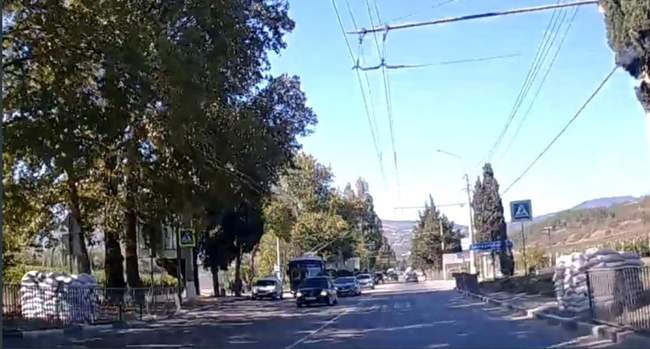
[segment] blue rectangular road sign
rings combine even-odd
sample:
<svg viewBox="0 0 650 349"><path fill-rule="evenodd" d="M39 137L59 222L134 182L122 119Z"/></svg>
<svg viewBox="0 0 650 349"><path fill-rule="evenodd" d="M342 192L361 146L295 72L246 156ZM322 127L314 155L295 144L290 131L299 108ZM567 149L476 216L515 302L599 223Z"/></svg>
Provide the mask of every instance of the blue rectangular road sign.
<svg viewBox="0 0 650 349"><path fill-rule="evenodd" d="M517 222L528 221L532 220L533 216L532 209L532 204L530 200L522 200L518 201L514 201L510 202L511 220L513 222Z"/></svg>
<svg viewBox="0 0 650 349"><path fill-rule="evenodd" d="M500 251L502 250L501 245L501 241L485 241L487 242L482 242L470 245L470 250L477 251ZM506 248L512 248L514 243L510 240L506 240L505 242Z"/></svg>

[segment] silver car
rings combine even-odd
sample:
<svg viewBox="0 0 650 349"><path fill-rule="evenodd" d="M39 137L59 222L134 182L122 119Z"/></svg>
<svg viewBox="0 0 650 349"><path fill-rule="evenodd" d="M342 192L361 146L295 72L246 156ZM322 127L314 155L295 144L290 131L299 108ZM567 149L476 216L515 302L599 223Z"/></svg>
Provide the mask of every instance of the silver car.
<svg viewBox="0 0 650 349"><path fill-rule="evenodd" d="M360 274L356 276L357 279L362 289L363 288L367 288L374 289L375 287L374 280L372 276L370 274L364 273L365 274Z"/></svg>
<svg viewBox="0 0 650 349"><path fill-rule="evenodd" d="M267 298L278 300L283 299L283 289L281 281L273 277L268 277L256 281L252 288L252 292L251 299L256 300L256 299Z"/></svg>

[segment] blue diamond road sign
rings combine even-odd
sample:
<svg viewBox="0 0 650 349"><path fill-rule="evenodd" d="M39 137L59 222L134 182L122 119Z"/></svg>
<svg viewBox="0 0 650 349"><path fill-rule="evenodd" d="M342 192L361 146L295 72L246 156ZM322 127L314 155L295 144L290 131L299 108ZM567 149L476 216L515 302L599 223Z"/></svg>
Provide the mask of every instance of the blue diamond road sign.
<svg viewBox="0 0 650 349"><path fill-rule="evenodd" d="M513 222L517 222L528 221L532 220L533 216L532 209L532 205L530 200L523 200L519 201L514 201L510 202L511 220Z"/></svg>

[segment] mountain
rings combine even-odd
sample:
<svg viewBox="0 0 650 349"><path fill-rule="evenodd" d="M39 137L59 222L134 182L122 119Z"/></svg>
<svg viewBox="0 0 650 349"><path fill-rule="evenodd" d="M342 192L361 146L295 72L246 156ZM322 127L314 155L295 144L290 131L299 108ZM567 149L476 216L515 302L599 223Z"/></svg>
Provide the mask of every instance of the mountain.
<svg viewBox="0 0 650 349"><path fill-rule="evenodd" d="M650 231L650 199L638 198L631 196L617 196L598 198L585 201L571 208L534 217L533 220L524 224L527 238L527 244L540 245L550 244L560 248L567 242L571 242L570 246L574 246L573 243L584 243L600 239L600 234L604 237L610 237L613 233L607 225L618 224L625 228L619 230L625 236L635 233L629 230L632 226L639 231ZM390 243L398 258L404 258L410 250L413 226L417 224L415 220L382 220L384 234ZM507 226L509 238L513 240L516 246L521 240L521 224L509 222ZM638 219L630 216L635 212L639 212L648 213L649 226L646 230L639 226ZM468 226L456 225L463 236L468 236ZM617 219L604 220L601 216L603 216L603 209L608 214L616 217ZM546 227L554 227L550 235L543 229Z"/></svg>
<svg viewBox="0 0 650 349"><path fill-rule="evenodd" d="M573 209L582 209L601 208L605 208L620 204L625 204L634 202L638 202L638 198L631 196L617 196L615 197L610 197L594 199L586 201L572 208Z"/></svg>
<svg viewBox="0 0 650 349"><path fill-rule="evenodd" d="M413 228L417 221L413 220L382 220L383 234L388 240L397 257L400 258L404 258L411 248L411 241ZM460 232L461 236L467 236L469 227L455 224L455 228Z"/></svg>
<svg viewBox="0 0 650 349"><path fill-rule="evenodd" d="M564 252L583 249L615 242L620 242L649 237L647 232L650 231L650 197L617 196L613 197L599 198L586 201L569 209L536 217L525 225L526 245L539 247L543 249ZM508 223L508 237L513 240L516 249L522 242L520 225L516 223Z"/></svg>

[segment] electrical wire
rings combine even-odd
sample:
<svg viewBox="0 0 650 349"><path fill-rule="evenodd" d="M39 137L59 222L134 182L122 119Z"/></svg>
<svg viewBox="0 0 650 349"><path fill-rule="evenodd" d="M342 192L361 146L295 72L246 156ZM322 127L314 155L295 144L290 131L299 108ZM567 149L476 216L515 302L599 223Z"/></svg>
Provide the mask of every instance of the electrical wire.
<svg viewBox="0 0 650 349"><path fill-rule="evenodd" d="M426 67L435 66L478 62L496 60L520 56L522 55L519 53L514 53L503 55L493 56L474 58L453 60L447 61L443 61L435 63L413 64L403 64L393 65L387 64L383 62L377 65L365 67L357 65L353 66L352 69L359 69L365 71L377 70L383 67L390 70L403 69L422 68Z"/></svg>
<svg viewBox="0 0 650 349"><path fill-rule="evenodd" d="M554 10L545 30L542 39L539 44L534 58L531 64L508 117L500 133L488 152L487 159L486 161L489 162L502 142L512 122L516 117L520 107L527 95L540 67L543 60L546 56L546 52L550 46L551 38L556 36L552 34L559 28L558 23L558 10Z"/></svg>
<svg viewBox="0 0 650 349"><path fill-rule="evenodd" d="M564 133L571 125L581 114L587 106L600 91L607 81L612 77L616 70L617 70L618 66L615 66L601 82L598 86L581 106L578 110L553 139L549 143L534 159L525 169L501 194L502 195L506 193L528 173L529 171Z"/></svg>
<svg viewBox="0 0 650 349"><path fill-rule="evenodd" d="M421 22L400 24L396 25L388 25L381 27L373 27L368 29L364 28L352 32L348 32L348 34L354 34L363 35L374 32L389 32L395 30L407 29L425 26L436 25L455 22L502 16L543 11L553 9L589 5L597 5L600 0L585 0L562 4L548 5L492 12L445 18Z"/></svg>
<svg viewBox="0 0 650 349"><path fill-rule="evenodd" d="M501 159L507 154L518 135L522 127L529 115L548 77L550 72L556 61L563 46L563 44L568 34L577 15L579 8L576 7L565 29L553 57L552 58L549 65L545 71L543 76L538 86L528 107L523 116L520 120L513 136L502 154Z"/></svg>
<svg viewBox="0 0 650 349"><path fill-rule="evenodd" d="M399 191L399 179L398 160L395 142L393 117L392 98L389 75L384 66L381 68L384 87L385 97L389 127L389 131L393 156L394 167L398 189ZM382 64L385 64L385 51L386 33L384 33L382 44L382 48L380 48L376 33L377 32L373 32L373 37L378 54ZM370 23L374 28L374 21L372 11L369 0L366 1ZM374 2L374 7L378 22L382 22L378 7L376 2Z"/></svg>
<svg viewBox="0 0 650 349"><path fill-rule="evenodd" d="M360 74L357 69L356 75L359 86L361 93L364 106L369 125L375 151L378 158L381 174L385 179L385 176L383 168L381 152L380 152L371 117L369 110L368 102L366 98L366 94L363 86L363 82ZM352 60L354 64L356 60L353 53L352 48L346 35L342 20L337 6L335 0L332 0L332 3L342 34Z"/></svg>
<svg viewBox="0 0 650 349"><path fill-rule="evenodd" d="M442 0L432 6L431 6L427 9L435 9L443 6L456 1L458 0ZM399 17L389 20L389 22L393 22L403 20L414 16L421 13L422 12L412 12L412 13Z"/></svg>

